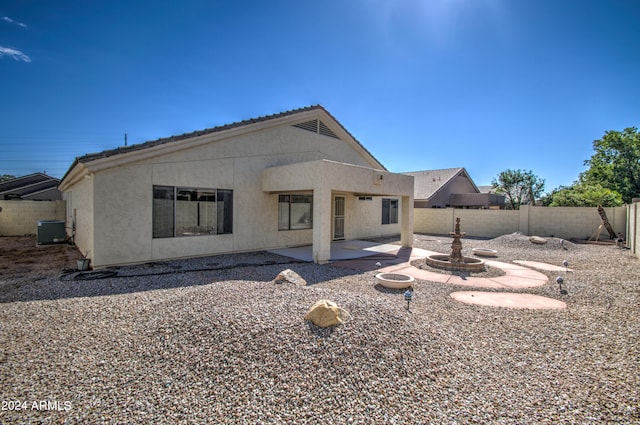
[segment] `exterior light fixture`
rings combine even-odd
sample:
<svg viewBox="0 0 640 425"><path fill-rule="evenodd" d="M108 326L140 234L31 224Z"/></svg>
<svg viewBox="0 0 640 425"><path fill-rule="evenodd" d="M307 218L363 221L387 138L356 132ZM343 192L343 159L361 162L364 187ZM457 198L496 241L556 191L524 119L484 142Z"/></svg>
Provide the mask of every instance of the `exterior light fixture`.
<svg viewBox="0 0 640 425"><path fill-rule="evenodd" d="M562 276L558 276L557 278L556 276L556 282L558 283L560 291L560 294L565 295L566 295L569 293L564 289L562 287L563 282L564 284L564 279Z"/></svg>
<svg viewBox="0 0 640 425"><path fill-rule="evenodd" d="M412 291L408 290L405 292L404 293L404 299L407 303L407 305L406 309L409 310L409 306L411 301L412 301Z"/></svg>

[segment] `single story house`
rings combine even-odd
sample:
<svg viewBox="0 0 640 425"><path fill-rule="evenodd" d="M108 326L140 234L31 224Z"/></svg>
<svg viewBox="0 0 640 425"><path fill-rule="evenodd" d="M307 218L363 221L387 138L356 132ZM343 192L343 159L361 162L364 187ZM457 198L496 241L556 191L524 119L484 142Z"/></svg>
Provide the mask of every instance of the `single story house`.
<svg viewBox="0 0 640 425"><path fill-rule="evenodd" d="M60 181L59 179L49 176L44 173L35 173L0 182L0 200L28 200L47 201L62 200L62 195L58 188Z"/></svg>
<svg viewBox="0 0 640 425"><path fill-rule="evenodd" d="M403 246L410 247L413 241L413 177L390 172L325 109L317 105L83 156L75 159L59 186L67 205L67 226L78 248L90 258L94 267L146 262L178 258L311 245L314 262L325 263L331 259L331 241L400 234Z"/></svg>
<svg viewBox="0 0 640 425"><path fill-rule="evenodd" d="M411 172L403 173L414 177L414 207L419 208L464 208L487 209L499 209L504 207L504 196L490 193L482 193L471 178L465 168L454 168Z"/></svg>

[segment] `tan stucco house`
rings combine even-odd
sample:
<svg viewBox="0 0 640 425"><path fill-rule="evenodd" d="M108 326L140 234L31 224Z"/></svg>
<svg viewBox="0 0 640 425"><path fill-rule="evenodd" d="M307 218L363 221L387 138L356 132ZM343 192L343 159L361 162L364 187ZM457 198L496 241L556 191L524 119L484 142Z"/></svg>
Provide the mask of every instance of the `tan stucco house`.
<svg viewBox="0 0 640 425"><path fill-rule="evenodd" d="M499 209L504 207L504 196L491 193L483 193L473 181L464 167L419 171L403 173L414 177L414 207L419 208L465 208L488 209Z"/></svg>
<svg viewBox="0 0 640 425"><path fill-rule="evenodd" d="M79 249L90 257L95 267L226 253L253 251L311 244L314 261L321 263L331 260L331 241L400 234L403 246L411 246L413 225L413 177L389 172L330 114L320 105L304 108L84 156L77 158L61 181L60 188L67 203L67 225Z"/></svg>

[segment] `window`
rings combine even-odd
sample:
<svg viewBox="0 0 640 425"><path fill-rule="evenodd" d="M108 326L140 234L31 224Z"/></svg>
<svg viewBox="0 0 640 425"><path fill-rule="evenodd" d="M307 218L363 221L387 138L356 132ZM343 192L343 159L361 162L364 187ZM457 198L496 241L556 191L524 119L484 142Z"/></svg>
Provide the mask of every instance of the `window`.
<svg viewBox="0 0 640 425"><path fill-rule="evenodd" d="M232 233L233 201L233 191L218 189L180 188L169 186L153 186L153 238L162 238L184 236L222 234Z"/></svg>
<svg viewBox="0 0 640 425"><path fill-rule="evenodd" d="M287 230L308 229L312 228L312 195L308 194L288 194L284 195L279 195L278 218L278 230Z"/></svg>
<svg viewBox="0 0 640 425"><path fill-rule="evenodd" d="M382 224L394 224L398 223L398 200L396 199L382 198Z"/></svg>

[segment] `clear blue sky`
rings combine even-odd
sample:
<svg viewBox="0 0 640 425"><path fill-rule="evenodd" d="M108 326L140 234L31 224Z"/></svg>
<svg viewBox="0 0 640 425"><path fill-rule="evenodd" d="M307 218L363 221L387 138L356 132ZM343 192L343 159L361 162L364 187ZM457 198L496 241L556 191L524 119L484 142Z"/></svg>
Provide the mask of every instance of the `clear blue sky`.
<svg viewBox="0 0 640 425"><path fill-rule="evenodd" d="M0 174L22 175L42 171L61 178L76 156L123 145L125 131L131 144L320 103L392 172L457 167L465 167L478 185L485 185L506 168L531 170L546 181L546 190L573 183L593 152L592 143L607 131L640 125L640 0L377 0L137 1L51 1L1 0L0 5Z"/></svg>

